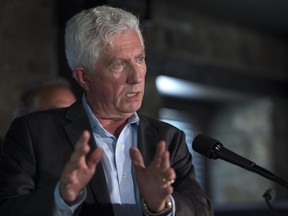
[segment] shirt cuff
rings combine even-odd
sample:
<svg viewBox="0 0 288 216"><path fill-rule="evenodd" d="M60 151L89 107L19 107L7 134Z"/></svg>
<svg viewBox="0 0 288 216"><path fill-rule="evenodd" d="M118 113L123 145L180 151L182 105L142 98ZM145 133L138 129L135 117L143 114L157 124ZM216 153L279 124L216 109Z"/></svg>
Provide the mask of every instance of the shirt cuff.
<svg viewBox="0 0 288 216"><path fill-rule="evenodd" d="M60 183L58 182L55 187L54 192L55 208L53 216L71 216L73 215L75 210L83 203L87 195L87 192L85 187L82 191L81 191L76 199L73 203L72 205L68 205L62 198L60 194Z"/></svg>

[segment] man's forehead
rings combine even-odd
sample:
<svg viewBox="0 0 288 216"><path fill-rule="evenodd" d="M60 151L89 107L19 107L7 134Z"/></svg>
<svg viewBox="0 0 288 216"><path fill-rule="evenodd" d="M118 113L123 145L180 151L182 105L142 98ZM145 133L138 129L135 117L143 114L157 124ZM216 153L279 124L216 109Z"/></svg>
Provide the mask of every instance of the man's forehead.
<svg viewBox="0 0 288 216"><path fill-rule="evenodd" d="M137 46L141 44L143 46L142 42L138 34L134 31L125 31L121 33L119 33L117 34L112 37L111 42L107 44L107 48L114 48L118 46L123 46L133 44L137 44Z"/></svg>
<svg viewBox="0 0 288 216"><path fill-rule="evenodd" d="M145 50L143 46L140 44L126 44L128 45L119 46L115 47L115 46L106 47L106 49L104 49L101 56L103 57L101 58L127 58L127 57L143 55L145 54Z"/></svg>

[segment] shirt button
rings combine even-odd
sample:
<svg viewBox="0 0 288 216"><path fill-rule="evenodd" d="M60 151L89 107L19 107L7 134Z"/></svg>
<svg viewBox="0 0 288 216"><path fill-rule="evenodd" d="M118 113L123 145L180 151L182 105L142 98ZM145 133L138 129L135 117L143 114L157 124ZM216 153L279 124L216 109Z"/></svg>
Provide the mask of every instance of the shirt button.
<svg viewBox="0 0 288 216"><path fill-rule="evenodd" d="M69 214L67 211L63 210L62 209L61 214L63 216L68 216Z"/></svg>
<svg viewBox="0 0 288 216"><path fill-rule="evenodd" d="M122 176L123 179L127 179L128 175L125 173L123 173Z"/></svg>
<svg viewBox="0 0 288 216"><path fill-rule="evenodd" d="M117 148L120 149L122 149L123 145L124 144L117 144Z"/></svg>

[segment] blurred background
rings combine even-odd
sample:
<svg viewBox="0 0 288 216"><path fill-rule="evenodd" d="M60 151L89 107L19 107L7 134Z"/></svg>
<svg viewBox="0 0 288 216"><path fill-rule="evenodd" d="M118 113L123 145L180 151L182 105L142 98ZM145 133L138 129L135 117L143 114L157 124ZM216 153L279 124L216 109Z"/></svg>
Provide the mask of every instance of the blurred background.
<svg viewBox="0 0 288 216"><path fill-rule="evenodd" d="M145 97L141 113L163 120L175 125L187 133L187 144L193 155L198 179L214 205L216 216L232 215L273 215L263 197L264 192L270 188L276 192L270 202L275 211L287 216L288 206L288 190L281 186L256 174L219 160L208 160L194 152L191 147L194 137L201 133L214 137L223 143L225 147L251 160L288 181L288 94L288 1L284 0L154 0L104 0L100 1L86 0L0 0L0 64L1 68L0 91L0 136L4 137L11 121L13 111L25 86L32 82L50 79L61 76L69 80L77 97L81 96L82 92L71 76L71 72L67 65L64 52L64 35L65 23L73 14L90 7L106 4L123 8L134 13L140 18L146 45L148 71Z"/></svg>

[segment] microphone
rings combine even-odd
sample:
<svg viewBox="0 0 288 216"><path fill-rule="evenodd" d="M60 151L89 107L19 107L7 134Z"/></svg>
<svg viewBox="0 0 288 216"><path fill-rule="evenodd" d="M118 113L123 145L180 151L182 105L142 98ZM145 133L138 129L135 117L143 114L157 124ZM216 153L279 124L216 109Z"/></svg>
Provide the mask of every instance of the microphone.
<svg viewBox="0 0 288 216"><path fill-rule="evenodd" d="M288 189L288 183L275 175L271 172L259 166L255 163L235 153L224 147L222 143L221 143L217 140L207 136L201 134L196 136L192 144L193 150L210 159L218 159L218 158L231 163L235 165L239 166L249 171L254 172L262 176L278 183L287 189Z"/></svg>

